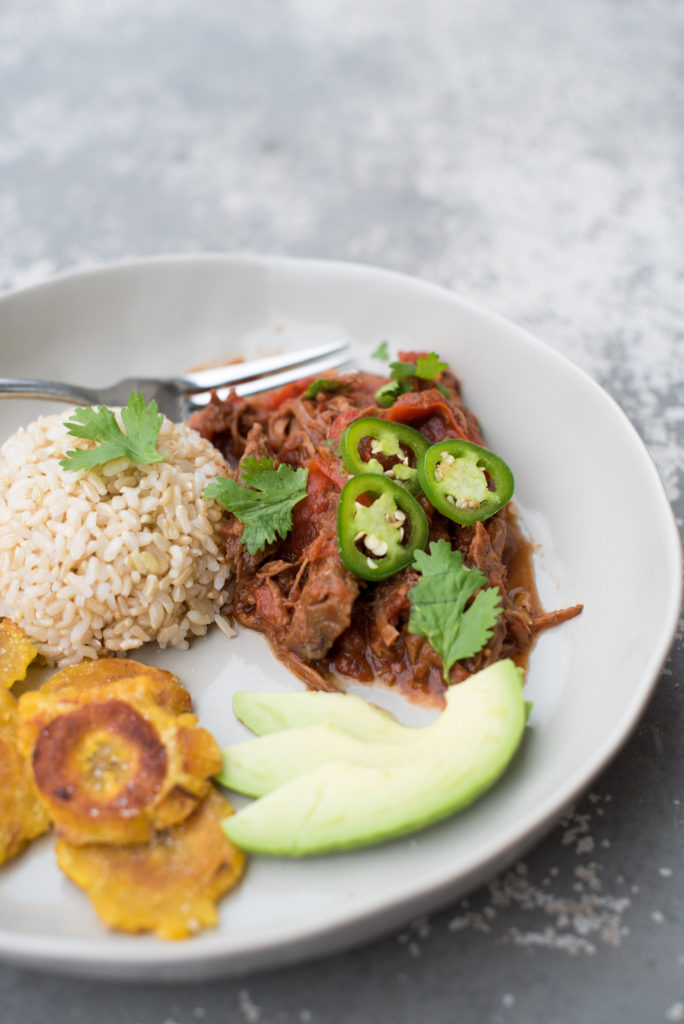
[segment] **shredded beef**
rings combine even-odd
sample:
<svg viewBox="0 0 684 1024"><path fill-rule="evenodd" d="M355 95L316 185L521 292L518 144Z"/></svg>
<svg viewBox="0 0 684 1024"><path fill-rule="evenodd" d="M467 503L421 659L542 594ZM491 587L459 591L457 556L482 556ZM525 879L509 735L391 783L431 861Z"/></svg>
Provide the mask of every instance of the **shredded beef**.
<svg viewBox="0 0 684 1024"><path fill-rule="evenodd" d="M308 570L308 578L295 605L288 633L288 645L297 656L306 661L315 661L325 656L335 640L350 624L353 605L360 589L354 577L342 567L337 556L318 559Z"/></svg>
<svg viewBox="0 0 684 1024"><path fill-rule="evenodd" d="M439 704L445 689L441 659L426 639L409 632L410 591L419 578L414 568L406 568L387 580L372 585L357 578L343 566L338 553L336 523L339 493L349 475L340 458L338 440L348 425L361 416L379 416L418 428L431 443L455 436L483 444L475 415L463 405L459 382L449 370L442 373L437 390L433 382L414 380L414 390L401 396L389 410L377 407L373 395L387 379L364 373L341 375L339 392L320 391L313 400L304 396L309 379L287 386L279 391L244 400L232 394L223 402L215 397L190 423L219 448L238 474L241 460L249 456L274 458L274 462L308 467L307 496L294 508L291 534L252 556L241 542L242 524L230 516L224 528L226 557L235 567L236 587L233 613L241 624L265 633L278 657L312 689L333 689L337 677L350 677L364 681L380 680L412 697ZM428 517L431 540L446 539L461 552L467 567L477 567L502 594L502 611L488 645L476 657L455 664L449 681L455 683L501 657L513 657L523 665L538 632L575 616L582 606L551 612L542 610L534 583L530 551L520 533L514 512L507 506L486 521L463 527L440 515L422 494L419 498ZM422 353L401 353L402 360L413 362Z"/></svg>

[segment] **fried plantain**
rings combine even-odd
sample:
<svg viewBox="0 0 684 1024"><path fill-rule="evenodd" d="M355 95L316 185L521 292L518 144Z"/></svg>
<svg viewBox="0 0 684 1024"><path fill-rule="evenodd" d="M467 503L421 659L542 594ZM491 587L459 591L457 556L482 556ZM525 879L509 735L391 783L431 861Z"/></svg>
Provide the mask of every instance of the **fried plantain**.
<svg viewBox="0 0 684 1024"><path fill-rule="evenodd" d="M155 834L148 844L113 846L98 844L75 846L60 838L56 845L57 859L60 867L71 880L86 891L103 923L115 929L130 933L153 932L162 939L173 940L186 939L204 927L214 926L218 919L216 900L237 884L244 870L245 855L227 839L221 828L221 821L234 811L229 803L213 788L193 814L180 824Z"/></svg>
<svg viewBox="0 0 684 1024"><path fill-rule="evenodd" d="M0 692L0 864L16 856L31 840L49 829L50 820L36 793L29 764L19 751L17 743L18 716L16 699L3 688Z"/></svg>
<svg viewBox="0 0 684 1024"><path fill-rule="evenodd" d="M160 706L149 696L156 686L149 676L136 676L90 688L66 686L53 692L36 691L23 694L19 702L19 739L21 751L30 760L38 793L60 835L72 843L143 843L156 831L180 822L191 813L210 788L209 778L219 770L221 759L219 747L211 734L199 726L196 716L187 712L177 715Z"/></svg>
<svg viewBox="0 0 684 1024"><path fill-rule="evenodd" d="M32 661L37 657L37 650L21 628L8 618L2 618L0 622L0 688L8 689L16 682L23 680L26 676L27 670Z"/></svg>
<svg viewBox="0 0 684 1024"><path fill-rule="evenodd" d="M180 683L178 677L170 672L126 658L103 658L92 661L84 661L72 666L68 666L51 676L41 687L42 692L52 693L66 689L81 689L89 691L101 686L144 675L149 680L149 696L161 706L176 713L188 712L192 710L192 702L190 694Z"/></svg>

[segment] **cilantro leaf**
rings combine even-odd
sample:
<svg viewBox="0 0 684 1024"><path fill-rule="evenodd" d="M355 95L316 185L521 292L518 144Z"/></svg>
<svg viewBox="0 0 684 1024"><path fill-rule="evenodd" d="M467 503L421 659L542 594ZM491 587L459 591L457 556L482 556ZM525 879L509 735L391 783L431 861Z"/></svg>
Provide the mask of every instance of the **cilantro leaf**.
<svg viewBox="0 0 684 1024"><path fill-rule="evenodd" d="M415 364L401 361L390 362L390 377L398 381L403 381L416 375L417 368Z"/></svg>
<svg viewBox="0 0 684 1024"><path fill-rule="evenodd" d="M411 378L415 375L416 369L414 364L396 361L390 363L390 380L375 393L375 400L378 405L385 408L391 407L399 396L411 390Z"/></svg>
<svg viewBox="0 0 684 1024"><path fill-rule="evenodd" d="M338 379L334 378L330 379L322 378L316 380L309 385L304 393L304 398L313 399L321 392L328 392L333 393L348 390L349 384L344 383Z"/></svg>
<svg viewBox="0 0 684 1024"><path fill-rule="evenodd" d="M491 637L501 610L501 595L498 587L485 587L488 578L478 569L464 567L461 552L452 549L446 539L430 543L429 554L423 551L416 551L413 563L421 574L421 579L409 592L411 610L408 627L410 632L425 637L442 659L445 683L449 684L449 672L456 661L471 657L480 651Z"/></svg>
<svg viewBox="0 0 684 1024"><path fill-rule="evenodd" d="M138 464L148 464L163 461L163 457L157 452L157 440L164 418L153 399L147 406L143 394L133 391L126 407L121 410L121 418L125 428L125 434L119 426L114 412L104 406L78 408L65 424L69 435L97 442L97 446L92 449L75 449L68 451L60 464L66 470L91 469L121 457Z"/></svg>
<svg viewBox="0 0 684 1024"><path fill-rule="evenodd" d="M220 477L204 488L203 497L216 499L245 525L241 540L247 547L248 552L253 555L275 540L286 536L292 527L292 508L305 497L308 474L308 468L294 468L284 463L274 469L273 459L249 457L241 462L241 473L244 486L233 479Z"/></svg>
<svg viewBox="0 0 684 1024"><path fill-rule="evenodd" d="M402 384L404 383L395 380L391 380L384 385L376 392L374 397L376 404L384 408L388 408L392 406L400 394L411 388Z"/></svg>
<svg viewBox="0 0 684 1024"><path fill-rule="evenodd" d="M441 373L448 368L447 364L441 360L436 353L431 352L426 356L419 356L416 363L396 361L390 363L390 381L379 389L374 396L377 404L386 408L391 407L399 396L413 390L411 380L415 377L425 380L437 380ZM438 382L436 385L443 394L449 394Z"/></svg>
<svg viewBox="0 0 684 1024"><path fill-rule="evenodd" d="M375 351L371 354L371 358L377 359L381 361L388 361L389 359L388 342L384 339L378 346Z"/></svg>
<svg viewBox="0 0 684 1024"><path fill-rule="evenodd" d="M421 356L417 358L415 374L418 378L425 380L436 380L448 367L447 363L443 362L436 353L431 352L426 356Z"/></svg>

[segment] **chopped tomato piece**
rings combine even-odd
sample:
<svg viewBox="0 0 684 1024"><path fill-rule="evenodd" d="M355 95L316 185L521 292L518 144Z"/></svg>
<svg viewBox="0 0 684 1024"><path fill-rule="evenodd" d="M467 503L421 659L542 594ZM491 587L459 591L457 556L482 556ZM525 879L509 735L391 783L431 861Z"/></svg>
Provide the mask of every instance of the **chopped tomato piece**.
<svg viewBox="0 0 684 1024"><path fill-rule="evenodd" d="M286 401L290 399L295 398L302 394L306 389L315 379L312 375L308 377L286 384L274 391L267 393L265 397L267 407L271 411L275 410Z"/></svg>
<svg viewBox="0 0 684 1024"><path fill-rule="evenodd" d="M387 419L394 422L410 424L433 444L450 436L472 441L476 439L466 433L457 421L451 409L437 389L429 389L423 391L407 393L399 396L394 404L387 412Z"/></svg>

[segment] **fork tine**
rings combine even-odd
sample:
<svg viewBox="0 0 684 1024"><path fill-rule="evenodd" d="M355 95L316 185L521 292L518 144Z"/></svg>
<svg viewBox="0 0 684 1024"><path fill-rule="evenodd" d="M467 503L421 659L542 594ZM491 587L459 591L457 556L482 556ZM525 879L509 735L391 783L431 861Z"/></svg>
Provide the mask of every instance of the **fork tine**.
<svg viewBox="0 0 684 1024"><path fill-rule="evenodd" d="M302 365L295 366L283 371L266 375L255 379L249 379L235 386L234 391L240 397L244 397L287 384L309 376L314 376L324 371L340 367L349 362L349 356L345 353L339 353ZM190 409L206 405L210 401L211 395L209 391L190 395ZM225 399L231 389L226 387L216 390L219 398Z"/></svg>
<svg viewBox="0 0 684 1024"><path fill-rule="evenodd" d="M209 403L211 390L219 389L219 397L227 396L231 384L235 384L238 396L244 396L272 388L343 365L348 361L348 342L337 341L298 351L188 374L183 378L128 378L108 387L88 389L60 382L0 378L0 398L11 397L41 398L66 402L73 404L117 406L126 404L132 390L141 392L147 401L156 400L161 412L174 421L181 421L193 411Z"/></svg>
<svg viewBox="0 0 684 1024"><path fill-rule="evenodd" d="M185 374L183 380L185 393L191 395L211 389L221 388L237 382L249 381L282 370L299 367L296 373L300 377L308 374L307 364L312 363L318 359L348 350L348 343L344 341L336 341L293 352L286 352L281 354L248 361L248 363L238 363Z"/></svg>

